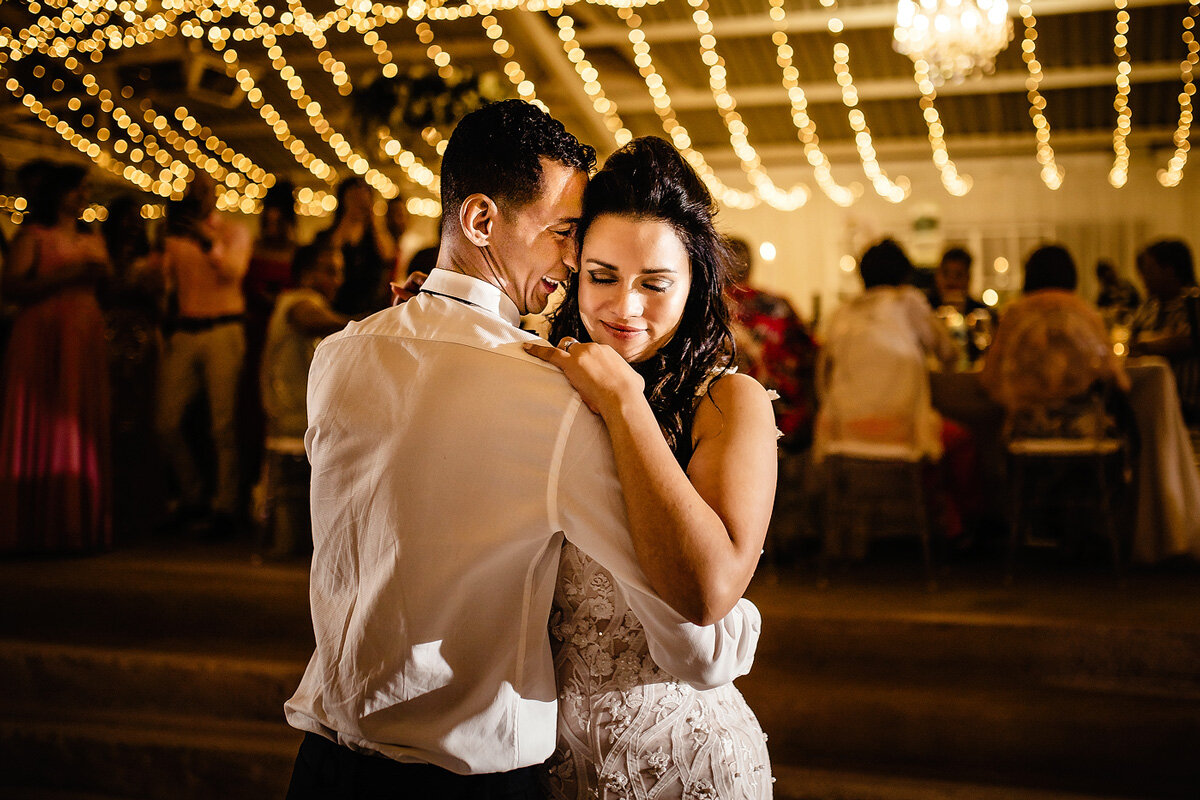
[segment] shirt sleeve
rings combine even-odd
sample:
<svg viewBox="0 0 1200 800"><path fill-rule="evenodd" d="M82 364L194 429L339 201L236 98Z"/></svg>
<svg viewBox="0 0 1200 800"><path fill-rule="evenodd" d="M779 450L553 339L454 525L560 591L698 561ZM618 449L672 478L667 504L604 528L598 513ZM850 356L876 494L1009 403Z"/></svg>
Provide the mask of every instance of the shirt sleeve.
<svg viewBox="0 0 1200 800"><path fill-rule="evenodd" d="M750 670L761 627L761 615L751 602L742 598L724 619L710 626L693 626L656 595L638 563L628 529L628 521L608 435L603 426L576 397L564 420L556 463L552 468L548 499L552 523L563 531L567 538L611 573L645 631L650 654L657 665L678 679L702 690L726 684Z"/></svg>
<svg viewBox="0 0 1200 800"><path fill-rule="evenodd" d="M956 354L956 347L952 338L938 320L924 296L917 289L909 287L902 294L905 310L924 350L935 355L943 362L953 360Z"/></svg>

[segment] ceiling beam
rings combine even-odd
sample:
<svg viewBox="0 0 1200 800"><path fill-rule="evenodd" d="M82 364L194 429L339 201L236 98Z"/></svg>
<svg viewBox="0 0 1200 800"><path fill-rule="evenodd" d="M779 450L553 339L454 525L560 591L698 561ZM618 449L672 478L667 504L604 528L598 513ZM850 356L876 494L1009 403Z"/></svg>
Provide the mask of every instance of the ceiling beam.
<svg viewBox="0 0 1200 800"><path fill-rule="evenodd" d="M720 37L739 38L770 35L777 29L776 24L764 13L759 15L713 16L715 31ZM846 29L892 28L896 18L895 3L840 9L835 13ZM1113 11L1113 0L1038 0L1035 11L1038 16L1045 16L1100 11ZM698 35L694 23L686 18L678 21L645 24L641 29L652 43L695 40ZM822 9L788 13L785 31L795 34L825 32L833 12ZM584 48L628 44L628 27L614 24L600 26L580 33L577 39ZM1179 0L1128 0L1128 7L1175 5ZM1010 5L1012 15L1016 18L1018 5Z"/></svg>
<svg viewBox="0 0 1200 800"><path fill-rule="evenodd" d="M949 83L938 89L938 96L983 95L1026 91L1027 72L1011 71L955 84ZM1108 66L1045 70L1039 89L1043 91L1115 84L1115 68ZM860 101L919 98L921 93L911 77L857 81L855 85ZM739 107L770 106L786 106L789 102L781 83L740 87L730 91ZM1153 62L1134 65L1130 77L1132 83L1148 83L1180 79L1179 62ZM705 89L671 88L673 110L684 111L714 109L715 105L711 92ZM831 82L804 88L808 104L840 103L842 98L840 86ZM612 98L623 113L653 113L654 107L648 93L634 96Z"/></svg>
<svg viewBox="0 0 1200 800"><path fill-rule="evenodd" d="M1014 71L942 86L938 93L940 97L1025 92L1028 74ZM1112 67L1079 67L1069 69L1045 71L1040 87L1042 91L1110 85L1115 81ZM556 76L558 88L579 87L573 96L547 95L546 100L553 106L568 101L581 118L589 120L596 141L608 141L611 136L583 92L578 77L572 72ZM874 101L918 98L919 92L913 79L864 80L855 84L861 101ZM738 107L788 107L788 97L780 84L740 87L733 92ZM268 125L256 119L210 123L217 134L225 138L276 138ZM1174 62L1153 62L1134 65L1130 78L1134 84L1175 80L1179 78L1179 65ZM672 107L676 112L712 110L715 106L710 91L698 89L671 89ZM653 113L654 108L647 93L617 94L611 85L607 94L623 114ZM840 87L830 83L805 88L809 106L841 103ZM284 115L284 119L305 138L308 133L306 119L298 113ZM345 127L349 122L349 108L328 115L335 126ZM543 57L543 63L549 67L566 67L566 59ZM12 113L18 118L29 112L14 106Z"/></svg>

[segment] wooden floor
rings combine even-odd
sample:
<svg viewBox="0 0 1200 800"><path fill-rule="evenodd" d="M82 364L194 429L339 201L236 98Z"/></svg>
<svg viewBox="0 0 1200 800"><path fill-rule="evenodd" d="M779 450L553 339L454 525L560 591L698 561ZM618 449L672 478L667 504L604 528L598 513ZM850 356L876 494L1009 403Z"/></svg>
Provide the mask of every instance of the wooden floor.
<svg viewBox="0 0 1200 800"><path fill-rule="evenodd" d="M1101 557L1065 561L1052 553L1029 553L1012 586L986 551L942 560L936 593L927 592L914 546L901 540L873 549L868 561L844 566L821 579L801 546L800 559L761 569L749 593L763 612L764 628L755 668L738 683L769 734L778 798L820 800L1190 798L1200 792L1200 571L1188 563L1132 572L1119 585ZM281 705L294 688L311 648L306 563L259 566L248 545L172 540L85 559L0 561L0 682L7 700L0 707L0 796L68 800L87 798L260 798L281 796L299 737L282 722Z"/></svg>

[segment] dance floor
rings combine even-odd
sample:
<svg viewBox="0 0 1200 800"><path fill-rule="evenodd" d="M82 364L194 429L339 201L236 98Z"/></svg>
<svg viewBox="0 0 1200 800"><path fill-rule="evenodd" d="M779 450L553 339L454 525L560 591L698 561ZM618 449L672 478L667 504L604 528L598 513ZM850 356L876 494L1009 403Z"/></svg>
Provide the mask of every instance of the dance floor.
<svg viewBox="0 0 1200 800"><path fill-rule="evenodd" d="M749 593L764 613L764 630L754 670L738 683L769 734L778 798L829 800L1195 798L1200 781L1200 570L1185 564L1132 572L1119 584L1102 559L1066 560L1034 553L1023 560L1010 587L995 559L976 557L942 565L937 592L928 593L915 552L901 545L873 550L870 560L831 571L824 586L810 562L761 570ZM256 798L281 796L299 737L282 722L281 706L297 681L310 649L306 563L255 565L248 545L206 543L175 539L85 559L0 561L0 681L10 699L0 710L0 796L32 798Z"/></svg>

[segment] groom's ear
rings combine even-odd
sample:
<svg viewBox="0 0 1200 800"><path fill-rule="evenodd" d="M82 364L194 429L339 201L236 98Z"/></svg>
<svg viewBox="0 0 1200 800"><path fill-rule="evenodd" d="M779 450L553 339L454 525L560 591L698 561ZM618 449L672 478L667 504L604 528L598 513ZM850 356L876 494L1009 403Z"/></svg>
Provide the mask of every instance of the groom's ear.
<svg viewBox="0 0 1200 800"><path fill-rule="evenodd" d="M490 237L499 212L498 205L489 197L480 193L469 195L460 206L459 222L464 235L473 245L484 247L490 244Z"/></svg>

